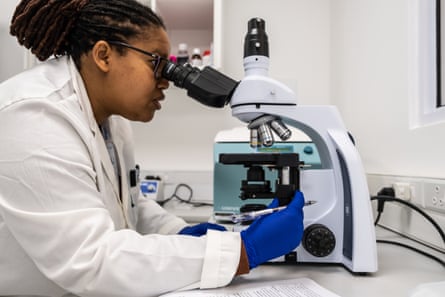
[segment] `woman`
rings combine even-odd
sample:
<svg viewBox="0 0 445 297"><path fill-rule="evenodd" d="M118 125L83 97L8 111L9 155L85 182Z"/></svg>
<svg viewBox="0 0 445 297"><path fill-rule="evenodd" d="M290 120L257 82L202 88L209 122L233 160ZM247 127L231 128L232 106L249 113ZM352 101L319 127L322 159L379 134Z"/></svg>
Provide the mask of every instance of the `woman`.
<svg viewBox="0 0 445 297"><path fill-rule="evenodd" d="M168 82L160 76L164 59L169 55L170 45L163 21L148 8L132 0L22 0L17 7L11 23L11 34L17 37L19 43L30 49L43 63L0 84L0 251L0 295L23 295L60 296L72 294L80 296L155 296L172 290L188 288L211 288L228 285L235 275L243 274L262 263L293 250L300 243L303 227L303 195L297 191L294 201L284 210L260 219L242 233L224 232L221 226L204 223L190 227L182 220L168 213L155 203L139 196L139 185L132 180L135 170L129 121L149 122L160 108Z"/></svg>

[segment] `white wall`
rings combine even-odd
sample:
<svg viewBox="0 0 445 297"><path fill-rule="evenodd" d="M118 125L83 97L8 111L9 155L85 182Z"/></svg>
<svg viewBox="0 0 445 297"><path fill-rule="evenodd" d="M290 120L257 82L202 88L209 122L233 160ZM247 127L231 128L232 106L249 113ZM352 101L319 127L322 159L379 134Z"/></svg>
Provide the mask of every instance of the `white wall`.
<svg viewBox="0 0 445 297"><path fill-rule="evenodd" d="M264 19L266 23L266 31L268 35L270 55L270 76L285 83L295 91L300 104L329 104L330 94L330 0L280 0L276 1L264 0L223 0L223 68L224 72L239 79L243 78L243 54L244 38L247 31L247 22L254 17L259 17Z"/></svg>
<svg viewBox="0 0 445 297"><path fill-rule="evenodd" d="M23 70L24 64L24 49L20 47L15 37L11 36L9 33L9 26L16 4L20 1L16 0L2 0L1 4L0 15L0 82L19 72Z"/></svg>
<svg viewBox="0 0 445 297"><path fill-rule="evenodd" d="M411 21L408 11L409 0L310 0L281 0L277 1L255 0L223 0L223 10L223 71L236 79L241 79L243 75L242 61L243 41L249 18L258 16L264 18L269 39L271 60L270 75L286 83L295 90L301 104L334 104L338 106L347 126L355 138L367 172L385 174L445 178L445 159L442 154L445 150L444 123L416 129L410 129L409 116L410 81L409 54L409 25ZM157 170L212 170L213 137L220 130L230 128L242 124L231 117L229 108L213 109L205 107L185 96L184 91L173 88L169 91L161 112L157 113L153 122L146 124L134 123L137 146L136 151L137 159L144 169ZM21 70L23 66L23 52L14 39L8 35L10 18L18 0L2 0L0 15L0 81Z"/></svg>
<svg viewBox="0 0 445 297"><path fill-rule="evenodd" d="M239 125L238 121L230 116L230 111L228 107L221 109L215 109L204 106L185 95L185 91L171 86L166 93L166 99L162 104L162 110L157 112L154 119L149 123L132 123L135 137L135 151L136 159L142 169L153 171L209 171L213 169L213 139L218 131Z"/></svg>
<svg viewBox="0 0 445 297"><path fill-rule="evenodd" d="M222 71L235 79L240 80L243 76L243 48L248 20L253 17L260 17L266 20L266 30L269 38L270 58L270 76L287 84L296 92L300 103L311 104L328 104L330 95L330 0L281 0L277 1L259 0L222 0L222 21ZM213 170L213 139L218 131L244 124L231 117L229 108L213 109L200 105L184 95L184 91L171 87L163 104L163 109L155 115L155 119L149 124L134 123L136 139L136 157L142 168L150 170Z"/></svg>
<svg viewBox="0 0 445 297"><path fill-rule="evenodd" d="M332 58L331 86L333 103L338 106L347 125L356 139L358 148L364 162L366 173L445 178L445 153L444 123L416 129L410 129L410 99L413 95L410 77L412 58L409 54L411 33L409 30L413 21L408 10L411 1L403 0L335 0L332 5L331 24Z"/></svg>

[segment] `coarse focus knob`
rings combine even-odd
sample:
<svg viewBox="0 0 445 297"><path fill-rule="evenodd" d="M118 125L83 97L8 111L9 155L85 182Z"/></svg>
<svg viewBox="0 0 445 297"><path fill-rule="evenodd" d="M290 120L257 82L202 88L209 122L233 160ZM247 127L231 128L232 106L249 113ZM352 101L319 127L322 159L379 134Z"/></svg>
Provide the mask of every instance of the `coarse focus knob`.
<svg viewBox="0 0 445 297"><path fill-rule="evenodd" d="M316 257L325 257L332 253L335 247L336 243L335 236L333 232L324 225L320 224L313 224L306 228L303 235L303 239L302 243L304 248L312 255Z"/></svg>

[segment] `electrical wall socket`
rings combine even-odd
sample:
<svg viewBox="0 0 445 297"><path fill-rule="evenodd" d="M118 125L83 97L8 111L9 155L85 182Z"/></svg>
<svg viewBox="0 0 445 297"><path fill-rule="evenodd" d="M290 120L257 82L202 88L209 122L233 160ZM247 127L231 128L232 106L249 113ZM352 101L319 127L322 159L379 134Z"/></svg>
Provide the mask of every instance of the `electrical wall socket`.
<svg viewBox="0 0 445 297"><path fill-rule="evenodd" d="M396 176L388 175L368 174L367 177L369 189L371 196L375 196L383 187L392 187L395 191L396 197L412 203L421 209L433 218L439 225L443 229L445 229L445 179L437 179L421 177ZM445 252L445 249L443 241L432 224L415 211L399 203L385 203L385 207L380 220L379 224L412 238L430 245ZM375 212L377 203L373 202L372 204Z"/></svg>
<svg viewBox="0 0 445 297"><path fill-rule="evenodd" d="M436 180L434 181L429 181L424 183L424 204L426 208L440 212L445 213L445 181L441 180Z"/></svg>
<svg viewBox="0 0 445 297"><path fill-rule="evenodd" d="M399 198L407 201L411 200L412 194L414 192L415 188L408 182L396 182L392 184L395 192L395 196Z"/></svg>

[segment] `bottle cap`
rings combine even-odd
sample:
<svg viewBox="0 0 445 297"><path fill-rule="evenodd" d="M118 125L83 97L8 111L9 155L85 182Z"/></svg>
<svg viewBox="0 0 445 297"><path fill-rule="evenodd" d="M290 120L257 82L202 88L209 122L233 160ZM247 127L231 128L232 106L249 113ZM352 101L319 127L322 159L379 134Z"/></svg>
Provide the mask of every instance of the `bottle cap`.
<svg viewBox="0 0 445 297"><path fill-rule="evenodd" d="M187 50L188 47L186 43L181 43L178 45L178 49L181 50Z"/></svg>
<svg viewBox="0 0 445 297"><path fill-rule="evenodd" d="M177 61L177 57L174 55L170 55L169 58L170 61L174 63L178 62Z"/></svg>
<svg viewBox="0 0 445 297"><path fill-rule="evenodd" d="M200 55L201 53L200 49L198 48L194 48L193 50L193 54Z"/></svg>

